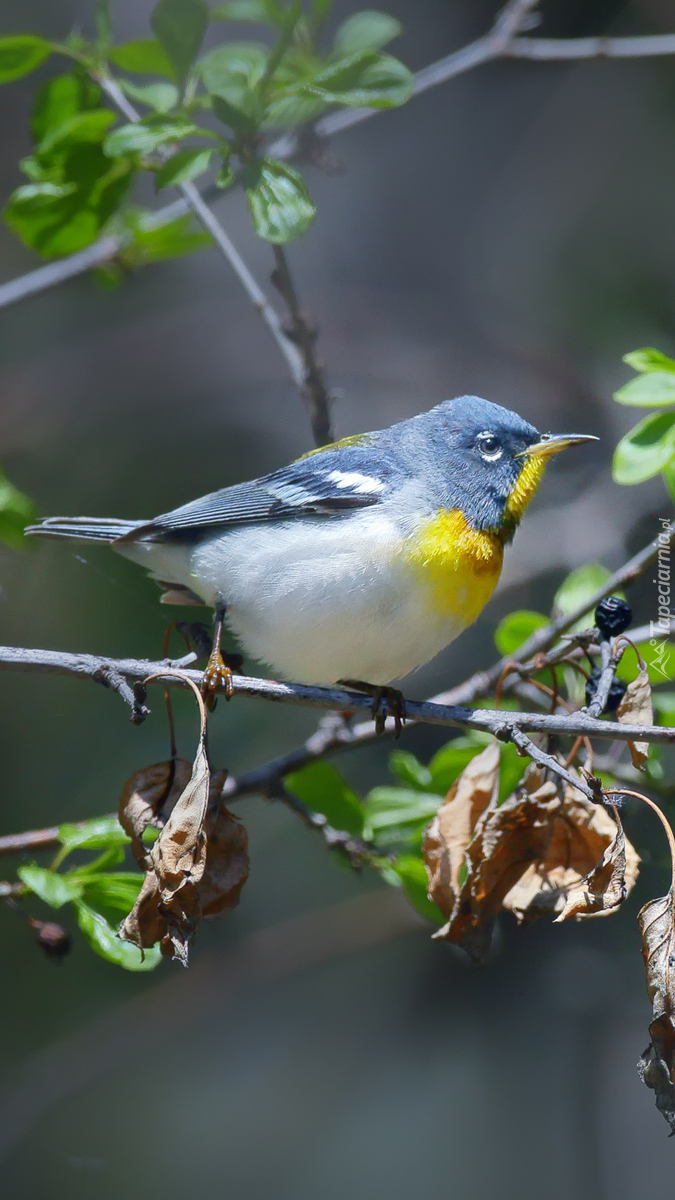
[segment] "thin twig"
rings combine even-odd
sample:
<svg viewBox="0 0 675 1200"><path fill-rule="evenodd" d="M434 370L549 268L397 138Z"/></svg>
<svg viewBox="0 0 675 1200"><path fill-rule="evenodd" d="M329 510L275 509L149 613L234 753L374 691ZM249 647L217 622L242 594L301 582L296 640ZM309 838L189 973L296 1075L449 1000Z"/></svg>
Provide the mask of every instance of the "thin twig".
<svg viewBox="0 0 675 1200"><path fill-rule="evenodd" d="M323 369L315 354L317 332L309 323L301 307L290 271L286 253L281 245L274 245L273 250L276 266L271 279L287 305L292 323L292 339L302 355L304 370L304 380L301 392L310 414L313 437L317 448L334 441L331 417L332 396L325 381Z"/></svg>

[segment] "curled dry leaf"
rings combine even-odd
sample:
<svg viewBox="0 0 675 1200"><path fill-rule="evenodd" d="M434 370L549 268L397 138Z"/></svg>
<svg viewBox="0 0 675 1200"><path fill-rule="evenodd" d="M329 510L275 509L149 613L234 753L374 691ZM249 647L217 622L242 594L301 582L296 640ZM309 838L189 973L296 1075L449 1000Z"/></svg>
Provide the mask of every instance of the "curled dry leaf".
<svg viewBox="0 0 675 1200"><path fill-rule="evenodd" d="M429 880L429 894L449 920L434 936L461 945L475 959L482 962L489 948L494 920L501 908L512 911L519 921L564 911L568 891L592 873L607 850L617 842L617 826L608 812L568 785L562 794L556 782L548 781L531 790L540 778L533 771L523 787L499 806L496 799L496 786L488 803L483 792L472 828L470 812L475 795L467 790L461 814L457 806L462 779L428 829L424 850ZM611 857L613 862L625 855L624 886L627 894L637 877L639 858L626 839ZM599 903L597 914L610 908ZM618 887L616 878L612 885L612 896ZM605 891L607 901L610 893L608 881Z"/></svg>
<svg viewBox="0 0 675 1200"><path fill-rule="evenodd" d="M556 788L557 803L551 808L549 833L543 854L526 868L518 882L505 897L503 907L514 913L520 924L545 915L562 914L567 908L568 900L602 864L617 838L617 825L609 812L601 805L592 803L580 792L566 784L561 796ZM622 830L624 865L623 874L626 895L632 890L638 875L640 859L632 844L624 837ZM599 916L614 910L615 906L585 912L584 916ZM567 910L566 916L581 915Z"/></svg>
<svg viewBox="0 0 675 1200"><path fill-rule="evenodd" d="M605 849L599 863L574 887L568 892L562 912L555 919L557 923L574 916L578 920L589 917L610 915L621 905L628 893L627 873L628 867L625 835L618 814L615 809L616 832L613 840ZM637 862L631 862L631 872L637 873ZM637 857L631 845L632 857ZM632 877L630 885L634 882Z"/></svg>
<svg viewBox="0 0 675 1200"><path fill-rule="evenodd" d="M185 788L191 775L192 765L185 759L175 759L146 767L134 772L125 785L121 794L118 813L120 824L131 839L131 849L139 865L147 870L150 864L150 851L140 840L147 826L161 827L166 819L162 814L170 811Z"/></svg>
<svg viewBox="0 0 675 1200"><path fill-rule="evenodd" d="M673 960L675 948L675 914L672 887L667 895L653 900L644 906L638 916L648 992L653 1006L653 1019L649 1028L651 1041L638 1063L638 1071L644 1083L655 1092L656 1106L671 1126L671 1137L675 1132L675 964Z"/></svg>
<svg viewBox="0 0 675 1200"><path fill-rule="evenodd" d="M643 666L639 671L637 678L628 684L624 695L617 709L617 717L620 722L629 724L648 725L653 725L653 711L651 697L651 690L647 668ZM649 742L629 742L628 744L634 766L640 768L646 763L649 751Z"/></svg>
<svg viewBox="0 0 675 1200"><path fill-rule="evenodd" d="M460 889L460 877L466 849L471 839L478 818L496 798L498 792L500 751L498 742L494 741L470 761L452 786L443 804L426 831L423 852L429 883L429 897L439 905L446 916L450 915Z"/></svg>

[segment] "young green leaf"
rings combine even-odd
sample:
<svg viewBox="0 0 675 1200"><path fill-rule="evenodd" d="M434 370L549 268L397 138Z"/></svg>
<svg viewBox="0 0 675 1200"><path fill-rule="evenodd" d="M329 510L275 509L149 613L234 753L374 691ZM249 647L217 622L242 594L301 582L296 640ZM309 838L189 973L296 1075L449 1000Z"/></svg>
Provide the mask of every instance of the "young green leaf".
<svg viewBox="0 0 675 1200"><path fill-rule="evenodd" d="M236 131L246 135L256 129L263 115L256 89L263 78L268 64L269 54L268 48L259 43L235 41L217 47L199 59L198 70L205 86L211 96L216 115ZM223 115L223 109L216 106L215 99L216 95L232 107L232 115L235 119L239 111L248 118L248 127L240 129L229 116Z"/></svg>
<svg viewBox="0 0 675 1200"><path fill-rule="evenodd" d="M432 777L428 768L418 761L415 755L410 752L396 749L389 757L389 768L407 785L421 791L433 791Z"/></svg>
<svg viewBox="0 0 675 1200"><path fill-rule="evenodd" d="M17 873L20 880L32 892L53 908L58 908L69 902L78 898L82 893L82 885L77 881L32 864L19 866Z"/></svg>
<svg viewBox="0 0 675 1200"><path fill-rule="evenodd" d="M336 57L343 58L366 51L378 51L403 32L399 21L385 13L365 10L352 15L339 26L334 41L334 49Z"/></svg>
<svg viewBox="0 0 675 1200"><path fill-rule="evenodd" d="M412 855L399 855L390 866L400 881L409 903L426 919L439 926L444 924L445 918L439 907L427 895L428 881L427 873L423 860L419 857Z"/></svg>
<svg viewBox="0 0 675 1200"><path fill-rule="evenodd" d="M199 51L209 19L209 11L205 0L159 0L150 15L150 26L172 65L176 78L180 81L184 80Z"/></svg>
<svg viewBox="0 0 675 1200"><path fill-rule="evenodd" d="M446 795L452 785L474 756L486 747L490 739L489 735L478 735L472 733L467 736L459 737L450 741L437 752L430 761L429 766L434 792L440 795Z"/></svg>
<svg viewBox="0 0 675 1200"><path fill-rule="evenodd" d="M229 0L229 2L217 5L212 9L211 14L212 19L230 22L238 22L267 23L274 18L270 15L277 7L264 0Z"/></svg>
<svg viewBox="0 0 675 1200"><path fill-rule="evenodd" d="M160 82L154 84L136 85L127 80L120 79L119 83L121 88L132 100L144 104L161 114L167 113L177 105L179 97L178 89L173 84Z"/></svg>
<svg viewBox="0 0 675 1200"><path fill-rule="evenodd" d="M31 137L34 144L41 144L50 131L62 126L68 119L80 113L100 108L101 91L80 68L76 68L68 73L54 76L41 86L36 95L31 111Z"/></svg>
<svg viewBox="0 0 675 1200"><path fill-rule="evenodd" d="M197 132L195 125L179 120L149 125L143 122L134 122L118 127L104 141L104 152L110 157L124 156L131 153L148 154L167 142L180 140Z"/></svg>
<svg viewBox="0 0 675 1200"><path fill-rule="evenodd" d="M633 378L614 393L614 399L624 405L642 407L657 407L675 404L675 372L652 370Z"/></svg>
<svg viewBox="0 0 675 1200"><path fill-rule="evenodd" d="M613 477L617 483L629 485L640 483L664 470L675 457L675 412L666 412L648 416L623 437L616 447L613 463ZM654 379L656 375L644 375L643 379Z"/></svg>
<svg viewBox="0 0 675 1200"><path fill-rule="evenodd" d="M351 106L366 106L380 108L397 106L406 102L412 94L414 79L409 70L398 60L390 56L366 51L331 63L315 76L314 80L302 88L305 93L319 96L328 102Z"/></svg>
<svg viewBox="0 0 675 1200"><path fill-rule="evenodd" d="M155 188L156 192L167 186L176 186L196 178L206 172L209 168L213 151L209 149L189 148L177 152L169 158L155 175Z"/></svg>
<svg viewBox="0 0 675 1200"><path fill-rule="evenodd" d="M174 75L173 67L162 46L157 40L149 39L128 42L116 47L109 52L109 57L113 63L121 69L138 74L157 75L166 78L172 79Z"/></svg>
<svg viewBox="0 0 675 1200"><path fill-rule="evenodd" d="M623 355L623 361L637 371L642 372L663 371L675 373L675 359L672 358L653 348L648 347Z"/></svg>
<svg viewBox="0 0 675 1200"><path fill-rule="evenodd" d="M211 99L213 110L216 116L236 134L245 137L251 137L256 131L256 122L242 110L237 108L221 96L213 95Z"/></svg>
<svg viewBox="0 0 675 1200"><path fill-rule="evenodd" d="M58 837L63 848L69 852L78 849L106 849L129 844L130 839L122 828L116 816L98 817L80 824L64 823L59 826Z"/></svg>
<svg viewBox="0 0 675 1200"><path fill-rule="evenodd" d="M137 899L144 877L141 872L112 872L110 873L97 873L82 878L83 897L87 904L98 911L102 908L117 910L126 915L131 911Z"/></svg>
<svg viewBox="0 0 675 1200"><path fill-rule="evenodd" d="M95 23L97 35L97 45L99 50L106 51L110 45L112 40L112 24L110 8L110 0L97 0L95 11Z"/></svg>
<svg viewBox="0 0 675 1200"><path fill-rule="evenodd" d="M19 35L0 38L0 83L13 81L29 73L38 67L52 52L52 44L41 37L33 35Z"/></svg>
<svg viewBox="0 0 675 1200"><path fill-rule="evenodd" d="M316 208L309 195L301 175L292 168L279 161L264 158L255 167L248 170L245 185L246 195L255 230L260 237L274 244L283 244L294 240L307 230L316 213Z"/></svg>
<svg viewBox="0 0 675 1200"><path fill-rule="evenodd" d="M26 544L24 537L24 529L35 517L35 509L31 500L12 485L0 469L0 542L14 548L23 548Z"/></svg>
<svg viewBox="0 0 675 1200"><path fill-rule="evenodd" d="M285 784L288 789L313 811L323 814L334 829L343 830L356 836L362 834L364 817L364 808L359 798L346 783L332 764L322 761L315 761L299 771L286 775Z"/></svg>
<svg viewBox="0 0 675 1200"><path fill-rule="evenodd" d="M675 460L671 460L664 468L661 473L664 484L669 497L672 503L675 504Z"/></svg>
<svg viewBox="0 0 675 1200"><path fill-rule="evenodd" d="M591 597L599 587L603 585L610 576L610 572L600 564L587 564L571 572L564 581L556 593L554 599L554 609L562 615L566 615L574 611ZM590 614L581 618L573 628L574 632L591 627L593 623L593 616ZM619 591L615 594L621 595Z"/></svg>
<svg viewBox="0 0 675 1200"><path fill-rule="evenodd" d="M535 631L548 623L548 617L535 611L525 610L519 610L507 615L500 623L495 632L494 638L497 649L501 655L506 656L515 652Z"/></svg>
<svg viewBox="0 0 675 1200"><path fill-rule="evenodd" d="M188 214L165 225L154 228L143 228L143 218L145 214L141 211L130 215L128 225L133 234L133 240L124 246L120 257L126 267L133 268L150 263L160 262L187 255L211 245L211 237L200 230L195 230L192 219Z"/></svg>
<svg viewBox="0 0 675 1200"><path fill-rule="evenodd" d="M418 841L426 825L435 814L442 803L442 796L407 789L391 787L376 787L370 791L365 801L366 818L362 836L380 846Z"/></svg>
<svg viewBox="0 0 675 1200"><path fill-rule="evenodd" d="M108 961L129 971L148 971L154 969L161 960L161 951L158 946L145 950L144 954L135 946L118 938L115 932L102 915L81 900L76 903L79 927L94 951Z"/></svg>
<svg viewBox="0 0 675 1200"><path fill-rule="evenodd" d="M675 692L671 691L667 692L652 692L652 702L656 715L658 723L665 726L671 727L675 726Z"/></svg>
<svg viewBox="0 0 675 1200"><path fill-rule="evenodd" d="M49 129L42 140L36 148L36 155L41 156L49 155L55 150L81 143L101 143L108 129L116 120L115 114L106 109L98 108L91 110L77 113Z"/></svg>

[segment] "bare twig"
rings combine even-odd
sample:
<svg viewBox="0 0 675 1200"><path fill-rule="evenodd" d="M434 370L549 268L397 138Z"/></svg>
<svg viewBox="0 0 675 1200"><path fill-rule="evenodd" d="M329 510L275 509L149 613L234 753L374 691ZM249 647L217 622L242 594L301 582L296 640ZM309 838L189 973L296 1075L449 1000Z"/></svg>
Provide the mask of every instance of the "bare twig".
<svg viewBox="0 0 675 1200"><path fill-rule="evenodd" d="M417 72L412 95L419 95L487 62L502 58L569 61L599 57L632 58L675 54L675 34L632 37L567 39L552 39L513 37L505 45L502 37L497 39L494 28L487 35ZM84 250L39 268L0 286L0 308L17 302L111 260L124 248L128 237L122 234L103 237ZM387 110L368 108L355 108L333 113L317 121L314 128L316 136L326 139L378 115ZM184 199L166 206L144 220L148 228L158 228L190 212L190 204ZM295 132L279 137L269 147L266 153L275 158L290 158L297 152L299 139Z"/></svg>
<svg viewBox="0 0 675 1200"><path fill-rule="evenodd" d="M317 359L315 351L317 332L309 323L301 307L290 271L285 251L281 245L273 245L276 267L271 278L287 305L292 323L290 336L301 352L304 368L304 383L301 391L310 415L314 441L317 448L334 440L331 419L331 407L332 397L325 380L322 366Z"/></svg>

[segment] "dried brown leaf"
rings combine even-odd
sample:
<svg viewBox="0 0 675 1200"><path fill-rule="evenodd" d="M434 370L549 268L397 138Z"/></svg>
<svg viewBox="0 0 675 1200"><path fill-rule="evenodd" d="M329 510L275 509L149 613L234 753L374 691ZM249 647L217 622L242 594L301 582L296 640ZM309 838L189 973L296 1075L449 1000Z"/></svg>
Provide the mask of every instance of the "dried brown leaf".
<svg viewBox="0 0 675 1200"><path fill-rule="evenodd" d="M248 877L249 870L248 839L245 827L225 808L220 808L207 818L207 850L205 870L198 889L198 894L203 917L209 919L217 917L234 908L239 902L241 891Z"/></svg>
<svg viewBox="0 0 675 1200"><path fill-rule="evenodd" d="M672 887L667 895L653 900L644 906L638 915L648 994L653 1004L653 1019L649 1028L651 1043L638 1061L638 1070L644 1083L655 1091L656 1106L671 1126L671 1137L675 1132L675 961L675 914Z"/></svg>
<svg viewBox="0 0 675 1200"><path fill-rule="evenodd" d="M149 849L142 844L141 836L149 825L159 825L163 823L160 813L171 808L185 788L191 775L192 768L190 763L182 758L152 765L134 772L125 785L121 794L118 813L120 824L132 840L131 848L139 865L146 870L149 864Z"/></svg>
<svg viewBox="0 0 675 1200"><path fill-rule="evenodd" d="M643 666L639 671L637 678L628 684L624 695L617 709L617 717L620 722L629 724L648 725L653 725L653 711L651 699L651 690L647 668ZM634 766L640 768L646 763L649 751L649 742L629 742L628 744Z"/></svg>
<svg viewBox="0 0 675 1200"><path fill-rule="evenodd" d="M565 908L568 895L592 873L616 838L617 826L610 813L602 806L591 802L580 792L566 784L562 796L558 795L558 804L551 812L550 834L543 856L529 866L505 898L503 907L514 913L519 923L530 921L544 915L560 914ZM624 839L626 860L625 883L627 894L631 890L637 878L640 859L630 842Z"/></svg>
<svg viewBox="0 0 675 1200"><path fill-rule="evenodd" d="M499 781L499 768L500 752L499 743L495 740L469 762L448 793L446 799L426 831L423 852L429 883L428 890L430 898L436 902L447 917L451 916L460 888L459 880L466 848L470 842L477 820L496 797Z"/></svg>
<svg viewBox="0 0 675 1200"><path fill-rule="evenodd" d="M569 891L562 912L555 918L556 922L561 922L570 917L580 920L589 917L610 915L621 905L628 893L626 839L618 814L614 814L617 825L615 837L605 849L599 863L577 885Z"/></svg>

